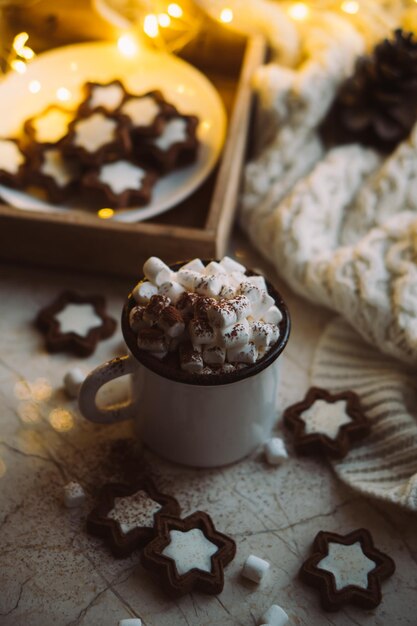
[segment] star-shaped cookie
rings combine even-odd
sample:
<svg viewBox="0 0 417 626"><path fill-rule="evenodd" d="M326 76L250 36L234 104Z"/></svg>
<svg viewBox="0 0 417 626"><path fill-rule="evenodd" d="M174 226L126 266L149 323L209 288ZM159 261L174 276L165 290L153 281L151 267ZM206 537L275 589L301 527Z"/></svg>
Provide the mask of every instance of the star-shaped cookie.
<svg viewBox="0 0 417 626"><path fill-rule="evenodd" d="M315 538L313 545L313 553L302 566L299 573L301 579L308 584L319 589L322 607L326 610L333 611L340 609L344 604L353 604L366 609L375 608L381 601L381 581L395 573L395 563L391 558L375 548L371 535L367 529L358 529L346 535L339 535L335 533L320 531Z"/></svg>
<svg viewBox="0 0 417 626"><path fill-rule="evenodd" d="M161 516L156 521L156 538L147 544L142 554L142 562L145 567L157 574L163 587L169 594L182 595L195 590L209 594L217 594L222 591L224 584L223 568L234 558L236 551L235 541L216 530L210 516L202 511L198 511L183 520L173 517Z"/></svg>
<svg viewBox="0 0 417 626"><path fill-rule="evenodd" d="M346 455L353 442L369 434L370 425L361 406L359 398L353 391L345 391L334 395L323 389L312 387L307 393L303 401L290 406L285 411L283 417L284 423L294 433L294 447L300 454L325 453L335 457L341 458Z"/></svg>
<svg viewBox="0 0 417 626"><path fill-rule="evenodd" d="M99 340L109 338L114 332L116 328L116 321L106 313L106 303L104 297L97 295L83 295L70 291L64 291L53 302L38 313L35 323L45 336L48 352L60 352L65 351L74 353L79 356L88 356L93 353Z"/></svg>
<svg viewBox="0 0 417 626"><path fill-rule="evenodd" d="M154 526L161 515L171 515L175 516L180 514L180 507L175 498L159 492L151 479L147 477L143 477L132 485L118 484L108 484L103 487L96 507L92 510L87 519L87 528L88 532L104 539L114 555L119 558L127 557L135 550L142 547L155 536Z"/></svg>

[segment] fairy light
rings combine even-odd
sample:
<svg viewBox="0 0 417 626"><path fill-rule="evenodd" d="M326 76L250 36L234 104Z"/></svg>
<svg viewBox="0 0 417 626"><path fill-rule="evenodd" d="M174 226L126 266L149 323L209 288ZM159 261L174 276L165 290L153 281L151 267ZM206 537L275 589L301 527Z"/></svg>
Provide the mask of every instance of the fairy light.
<svg viewBox="0 0 417 626"><path fill-rule="evenodd" d="M341 10L346 13L352 15L354 15L358 13L359 9L359 3L354 0L347 0L341 4Z"/></svg>
<svg viewBox="0 0 417 626"><path fill-rule="evenodd" d="M13 44L13 48L17 54L21 55L21 52L29 38L29 36L27 32L21 32L14 37Z"/></svg>
<svg viewBox="0 0 417 626"><path fill-rule="evenodd" d="M39 93L39 92L41 89L41 85L40 81L36 80L32 80L28 85L28 90L33 94Z"/></svg>
<svg viewBox="0 0 417 626"><path fill-rule="evenodd" d="M61 87L57 89L56 93L57 99L63 102L70 100L71 96L71 92L66 88L65 87Z"/></svg>
<svg viewBox="0 0 417 626"><path fill-rule="evenodd" d="M219 20L224 23L228 23L232 22L234 15L233 16L233 11L229 8L225 8L221 11Z"/></svg>
<svg viewBox="0 0 417 626"><path fill-rule="evenodd" d="M137 41L134 36L128 33L125 33L118 38L117 45L120 52L123 56L128 57L133 57L137 54L138 50L138 45Z"/></svg>
<svg viewBox="0 0 417 626"><path fill-rule="evenodd" d="M20 74L24 74L26 71L26 65L24 61L18 59L14 59L10 64L13 70Z"/></svg>
<svg viewBox="0 0 417 626"><path fill-rule="evenodd" d="M165 28L169 27L171 23L171 19L169 15L167 13L163 13L158 15L158 23L161 27Z"/></svg>
<svg viewBox="0 0 417 626"><path fill-rule="evenodd" d="M309 9L307 5L303 3L299 2L301 3L296 3L290 6L288 10L288 14L294 19L300 21L304 20L308 17L309 13Z"/></svg>
<svg viewBox="0 0 417 626"><path fill-rule="evenodd" d="M97 214L99 215L97 216L103 219L107 219L111 218L114 214L114 210L111 208L106 207L99 210Z"/></svg>
<svg viewBox="0 0 417 626"><path fill-rule="evenodd" d="M167 13L172 17L177 18L181 18L183 15L183 11L181 7L181 6L176 3L172 3L168 5L167 9Z"/></svg>
<svg viewBox="0 0 417 626"><path fill-rule="evenodd" d="M159 29L157 16L153 14L149 14L145 16L144 21L143 29L146 35L151 38L156 38L159 33Z"/></svg>

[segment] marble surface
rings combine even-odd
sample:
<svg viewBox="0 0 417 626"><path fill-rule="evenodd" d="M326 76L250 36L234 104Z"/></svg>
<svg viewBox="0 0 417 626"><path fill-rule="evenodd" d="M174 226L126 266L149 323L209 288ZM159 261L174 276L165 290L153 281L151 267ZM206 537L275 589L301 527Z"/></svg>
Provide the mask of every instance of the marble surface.
<svg viewBox="0 0 417 626"><path fill-rule="evenodd" d="M113 626L124 618L139 616L145 626L253 626L272 603L280 604L290 616L289 626L416 625L417 549L416 516L357 494L338 481L325 461L296 458L289 438L278 420L275 432L287 438L290 460L279 467L268 466L259 451L234 466L212 470L192 470L163 461L147 450L140 454L139 446L132 446L133 429L129 423L112 426L93 425L85 421L78 412L76 401L67 397L62 388L63 375L74 365L87 371L108 358L125 353L120 330L110 339L100 343L94 355L84 360L62 354L50 355L43 348L43 339L32 323L37 311L52 300L62 288L73 288L85 293L105 293L112 314L119 319L123 299L132 281L74 275L7 265L0 268L0 390L1 397L0 440L0 625L4 626ZM236 539L237 558L226 568L224 591L216 598L194 593L175 601L165 597L140 564L137 553L126 559L115 560L100 540L86 535L85 518L94 503L98 488L108 480L120 478L124 471L123 455L138 451L138 459L130 471L139 471L144 464L161 489L179 499L184 516L198 509L208 511L219 530ZM398 565L395 575L383 584L383 602L374 612L347 607L334 614L321 611L316 592L297 580L297 573L319 529L344 533L363 526L370 528L378 548L392 556ZM331 314L310 305L293 295L248 248L240 243L232 251L250 266L263 268L282 291L292 314L293 334L282 358L280 389L282 408L302 398L309 384L309 370L317 341ZM270 571L259 586L242 579L239 572L249 553L271 561ZM63 486L71 480L80 481L87 493L87 501L79 509L66 509L63 504ZM105 391L103 402L125 392L122 386Z"/></svg>

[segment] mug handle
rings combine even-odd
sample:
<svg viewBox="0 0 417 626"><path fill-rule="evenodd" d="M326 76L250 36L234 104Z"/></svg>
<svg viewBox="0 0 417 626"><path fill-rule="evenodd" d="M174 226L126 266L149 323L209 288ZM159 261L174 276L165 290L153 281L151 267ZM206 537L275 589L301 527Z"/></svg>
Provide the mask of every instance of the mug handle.
<svg viewBox="0 0 417 626"><path fill-rule="evenodd" d="M124 421L133 418L137 411L137 405L130 400L108 408L99 408L96 403L96 396L98 391L105 383L128 374L133 374L138 366L134 358L128 354L124 356L115 358L100 365L89 373L82 385L80 389L78 401L80 411L85 418L93 422L103 424L109 424Z"/></svg>

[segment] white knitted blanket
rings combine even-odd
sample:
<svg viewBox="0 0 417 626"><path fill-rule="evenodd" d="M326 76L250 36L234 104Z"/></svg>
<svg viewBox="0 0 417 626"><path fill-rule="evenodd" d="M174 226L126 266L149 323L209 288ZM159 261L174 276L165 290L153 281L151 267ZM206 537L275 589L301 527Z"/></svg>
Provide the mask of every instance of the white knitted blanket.
<svg viewBox="0 0 417 626"><path fill-rule="evenodd" d="M273 61L259 70L254 79L260 102L256 157L246 168L240 215L241 223L253 243L297 293L342 315L345 319L329 326L321 339L313 371L313 383L330 390L353 389L361 395L373 427L371 436L334 467L341 479L363 492L417 509L417 423L410 399L416 400L409 368L417 363L417 125L411 135L390 157L384 159L374 151L354 144L325 151L316 129L329 109L340 83L351 74L357 57L397 26L401 8L398 1L396 14L384 12L384 3L364 0L357 20L345 20L340 13L311 12L305 22L293 23L280 5L260 0L256 3L258 12L249 21L268 36L277 53ZM255 2L234 0L232 7L245 28L245 7L254 7ZM207 5L215 5L216 1L202 0Z"/></svg>

